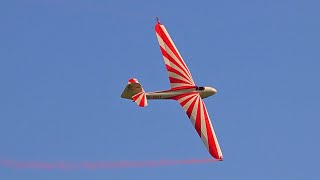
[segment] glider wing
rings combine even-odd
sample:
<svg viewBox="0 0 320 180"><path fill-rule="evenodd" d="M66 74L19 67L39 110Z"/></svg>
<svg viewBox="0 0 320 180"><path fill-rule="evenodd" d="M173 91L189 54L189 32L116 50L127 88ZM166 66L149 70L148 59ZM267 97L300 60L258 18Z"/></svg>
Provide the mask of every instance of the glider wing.
<svg viewBox="0 0 320 180"><path fill-rule="evenodd" d="M155 29L157 37L160 47L165 63L166 67L169 77L171 88L172 89L180 89L184 88L195 87L195 84L193 80L190 72L182 57L179 52L167 31L164 25L163 25L158 21L156 25L155 24Z"/></svg>
<svg viewBox="0 0 320 180"><path fill-rule="evenodd" d="M223 156L217 139L212 125L205 105L198 92L191 92L185 94L179 95L173 98L173 99L177 100L186 112L187 115L191 121L197 132L200 137L207 148L209 152L215 159L222 160Z"/></svg>

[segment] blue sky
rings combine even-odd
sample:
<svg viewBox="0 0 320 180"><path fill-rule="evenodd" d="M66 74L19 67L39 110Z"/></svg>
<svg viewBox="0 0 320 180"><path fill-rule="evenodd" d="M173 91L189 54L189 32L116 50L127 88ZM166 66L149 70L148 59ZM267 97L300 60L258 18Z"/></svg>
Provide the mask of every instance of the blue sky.
<svg viewBox="0 0 320 180"><path fill-rule="evenodd" d="M179 104L173 101L149 101L148 107L141 108L120 96L129 78L136 77L147 91L169 89L168 79L154 31L155 17L158 16L171 35L198 85L213 86L218 90L218 94L205 100L224 155L224 161L206 164L153 167L106 169L98 170L53 170L0 168L0 179L183 179L319 179L318 167L320 147L319 140L320 113L319 109L320 27L319 2L310 0L257 1L253 0L205 1L200 2L146 1L107 1L33 0L17 1L0 1L0 158L20 161L73 162L173 160L211 158Z"/></svg>

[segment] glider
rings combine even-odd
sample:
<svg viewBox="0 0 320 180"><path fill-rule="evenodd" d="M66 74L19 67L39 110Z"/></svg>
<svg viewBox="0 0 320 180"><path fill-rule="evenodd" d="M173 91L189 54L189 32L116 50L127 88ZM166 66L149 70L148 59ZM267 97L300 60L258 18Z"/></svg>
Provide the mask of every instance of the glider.
<svg viewBox="0 0 320 180"><path fill-rule="evenodd" d="M166 29L164 25L160 23L159 19L157 17L157 22L155 26L155 31L160 47L168 74L171 87L171 89L162 91L150 92L145 92L138 80L134 78L130 79L129 80L127 85L121 96L123 98L132 100L137 103L138 106L143 107L147 106L147 100L164 99L172 99L178 101L185 111L196 131L202 140L208 151L215 159L222 161L223 157L219 144L212 125L205 105L202 99L206 98L213 95L218 91L211 87L204 87L196 86L194 82L191 74L188 68Z"/></svg>

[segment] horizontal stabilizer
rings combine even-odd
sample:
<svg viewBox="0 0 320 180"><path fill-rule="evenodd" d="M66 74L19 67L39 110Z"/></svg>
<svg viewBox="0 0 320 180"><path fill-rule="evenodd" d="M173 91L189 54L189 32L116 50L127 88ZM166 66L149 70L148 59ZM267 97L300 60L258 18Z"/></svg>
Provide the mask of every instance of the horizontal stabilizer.
<svg viewBox="0 0 320 180"><path fill-rule="evenodd" d="M146 95L144 91L142 92L141 92L137 94L132 97L132 100L137 103L138 106L143 107L147 106L148 105Z"/></svg>
<svg viewBox="0 0 320 180"><path fill-rule="evenodd" d="M130 99L137 103L138 106L143 107L147 106L147 100L145 92L142 87L140 83L139 83L137 79L133 78L132 78L128 80L128 83L125 89L121 95L121 97L126 99Z"/></svg>

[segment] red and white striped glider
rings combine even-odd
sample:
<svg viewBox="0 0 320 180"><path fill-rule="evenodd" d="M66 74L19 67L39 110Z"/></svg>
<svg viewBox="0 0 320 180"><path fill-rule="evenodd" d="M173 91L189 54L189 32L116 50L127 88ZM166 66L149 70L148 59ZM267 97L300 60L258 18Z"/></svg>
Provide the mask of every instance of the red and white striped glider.
<svg viewBox="0 0 320 180"><path fill-rule="evenodd" d="M210 154L217 160L222 160L223 156L211 122L205 105L202 99L216 94L216 89L209 87L199 87L195 85L190 72L182 57L179 52L163 24L157 19L157 23L155 27L156 34L164 60L167 71L168 72L171 89L169 90L153 92L145 92L137 79L133 78L129 80L127 85L121 96L123 98L130 99L137 103L141 107L147 106L147 99L151 100L156 99L172 99L177 100L186 112L187 115L190 119L198 134L207 148Z"/></svg>

